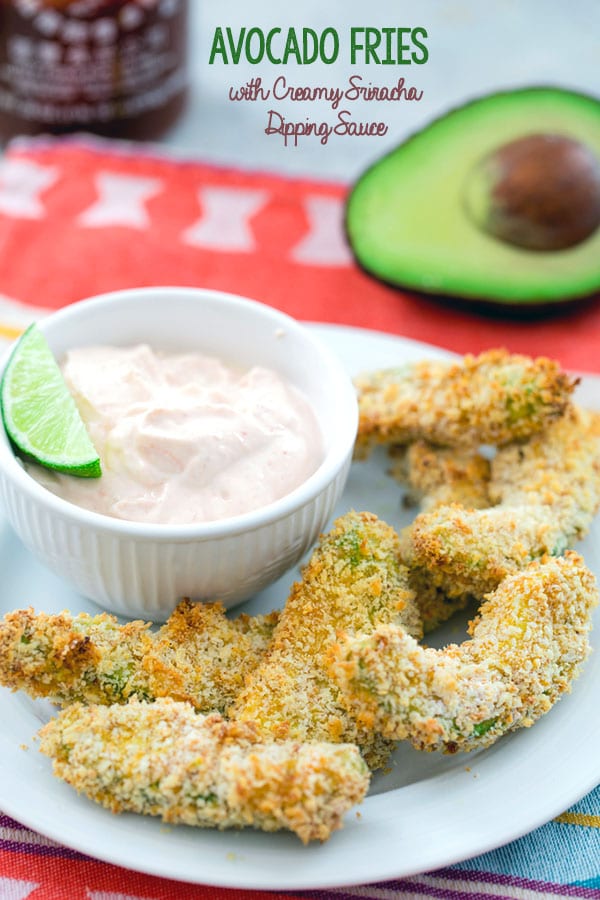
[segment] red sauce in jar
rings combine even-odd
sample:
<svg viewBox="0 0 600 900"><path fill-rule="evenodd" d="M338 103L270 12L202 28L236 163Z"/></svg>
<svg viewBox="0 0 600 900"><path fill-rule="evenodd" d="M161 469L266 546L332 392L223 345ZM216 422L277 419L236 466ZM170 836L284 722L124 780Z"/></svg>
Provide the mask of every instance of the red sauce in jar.
<svg viewBox="0 0 600 900"><path fill-rule="evenodd" d="M157 137L173 124L183 109L186 95L186 48L187 0L0 0L0 136L6 138L18 133L57 132L85 130L118 137L145 139Z"/></svg>

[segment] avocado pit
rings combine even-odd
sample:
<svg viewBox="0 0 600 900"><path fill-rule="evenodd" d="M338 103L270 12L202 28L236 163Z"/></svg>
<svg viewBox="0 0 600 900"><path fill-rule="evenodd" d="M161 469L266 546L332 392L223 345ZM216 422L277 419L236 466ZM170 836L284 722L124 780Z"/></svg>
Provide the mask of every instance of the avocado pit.
<svg viewBox="0 0 600 900"><path fill-rule="evenodd" d="M482 230L498 239L523 249L538 251L556 251L575 246L590 237L600 226L600 161L585 144L564 135L547 133L529 135L506 143L479 161L470 171L465 187L465 206L470 219Z"/></svg>

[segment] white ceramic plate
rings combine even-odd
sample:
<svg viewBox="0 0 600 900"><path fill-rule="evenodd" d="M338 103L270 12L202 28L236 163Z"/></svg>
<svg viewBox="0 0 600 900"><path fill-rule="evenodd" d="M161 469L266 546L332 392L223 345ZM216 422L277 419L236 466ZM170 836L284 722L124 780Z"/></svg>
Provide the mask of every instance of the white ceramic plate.
<svg viewBox="0 0 600 900"><path fill-rule="evenodd" d="M31 738L52 713L52 707L0 689L0 809L43 834L91 856L143 872L208 885L264 889L303 889L364 883L406 876L456 862L508 842L556 816L595 786L600 779L600 706L597 697L600 680L600 653L594 653L571 693L532 728L506 737L482 753L449 757L418 753L407 746L399 746L391 772L375 776L370 794L357 813L348 814L345 827L324 845L304 847L292 835L166 828L160 821L131 815L114 816L79 795L51 775L50 762L39 754ZM1 613L28 604L47 611L95 609L43 569L28 554L4 524L0 523ZM443 352L405 339L355 329L313 325L340 355L352 373ZM394 525L406 524L397 487L385 474L385 459L354 465L338 514L353 508L372 510ZM282 605L295 571L243 607L253 613ZM592 569L600 575L599 525L580 547ZM588 405L600 406L599 380L585 381L580 395ZM461 639L462 623L449 625L440 639Z"/></svg>

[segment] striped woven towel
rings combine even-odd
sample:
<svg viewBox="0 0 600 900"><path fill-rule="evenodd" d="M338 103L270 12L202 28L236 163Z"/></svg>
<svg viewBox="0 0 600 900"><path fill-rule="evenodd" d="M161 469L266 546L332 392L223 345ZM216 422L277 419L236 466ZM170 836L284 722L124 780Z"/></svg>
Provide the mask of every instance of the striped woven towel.
<svg viewBox="0 0 600 900"><path fill-rule="evenodd" d="M529 900L578 898L593 900L600 898L600 791L599 787L570 811L521 839L502 848L454 867L393 882L303 893L273 893L249 892L189 885L141 874L96 861L63 847L0 815L0 899L5 900L131 900L209 900L274 900L278 898L311 897L323 900L422 900L433 898L444 900Z"/></svg>

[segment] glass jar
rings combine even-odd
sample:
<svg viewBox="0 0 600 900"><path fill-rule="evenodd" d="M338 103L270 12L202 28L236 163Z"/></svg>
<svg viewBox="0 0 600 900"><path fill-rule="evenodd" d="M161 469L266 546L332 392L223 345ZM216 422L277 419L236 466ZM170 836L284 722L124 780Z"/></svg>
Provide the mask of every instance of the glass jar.
<svg viewBox="0 0 600 900"><path fill-rule="evenodd" d="M147 139L158 137L174 123L184 107L186 91L187 0L0 0L0 137L7 138L16 134L84 130L117 137Z"/></svg>

